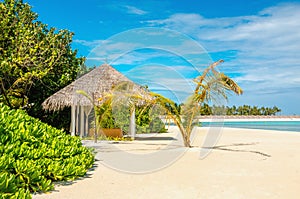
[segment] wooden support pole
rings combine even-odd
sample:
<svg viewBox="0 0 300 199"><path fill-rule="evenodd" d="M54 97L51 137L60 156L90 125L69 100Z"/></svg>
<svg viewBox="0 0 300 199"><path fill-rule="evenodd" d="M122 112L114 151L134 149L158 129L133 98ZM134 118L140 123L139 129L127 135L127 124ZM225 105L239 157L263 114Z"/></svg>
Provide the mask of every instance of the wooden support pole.
<svg viewBox="0 0 300 199"><path fill-rule="evenodd" d="M84 116L85 120L85 136L87 136L89 132L89 124L88 126L89 115L92 109L93 108L89 106L85 106L84 108L85 118Z"/></svg>
<svg viewBox="0 0 300 199"><path fill-rule="evenodd" d="M80 106L80 137L82 138L84 135L84 107L82 106Z"/></svg>
<svg viewBox="0 0 300 199"><path fill-rule="evenodd" d="M134 104L130 112L130 122L129 129L129 133L132 139L135 139L136 134L136 130L135 115L135 107Z"/></svg>
<svg viewBox="0 0 300 199"><path fill-rule="evenodd" d="M75 122L76 126L75 135L79 135L79 114L80 106L78 105L76 105L76 110L75 108L76 112Z"/></svg>
<svg viewBox="0 0 300 199"><path fill-rule="evenodd" d="M75 111L76 108L73 104L71 107L71 136L75 136L75 132L76 126L75 127L76 123L76 114L75 116L76 109Z"/></svg>

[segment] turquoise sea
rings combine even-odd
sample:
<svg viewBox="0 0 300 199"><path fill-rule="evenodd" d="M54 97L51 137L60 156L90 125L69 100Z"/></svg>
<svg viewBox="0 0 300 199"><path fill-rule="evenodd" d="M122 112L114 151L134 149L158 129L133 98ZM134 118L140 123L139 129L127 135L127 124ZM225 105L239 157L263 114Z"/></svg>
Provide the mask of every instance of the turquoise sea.
<svg viewBox="0 0 300 199"><path fill-rule="evenodd" d="M200 124L204 127L216 126L220 127L221 126L233 128L240 128L259 129L271 130L288 131L293 131L300 132L300 121L229 121L231 122L225 121L227 122L203 122Z"/></svg>

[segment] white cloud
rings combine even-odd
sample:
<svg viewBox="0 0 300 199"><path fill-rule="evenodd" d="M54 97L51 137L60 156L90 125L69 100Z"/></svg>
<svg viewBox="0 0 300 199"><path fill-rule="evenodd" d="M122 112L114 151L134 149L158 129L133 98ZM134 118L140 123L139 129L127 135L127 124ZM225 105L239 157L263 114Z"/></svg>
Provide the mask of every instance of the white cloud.
<svg viewBox="0 0 300 199"><path fill-rule="evenodd" d="M88 42L80 40L79 42L87 45L98 44L90 53L87 57L97 58L98 57L102 59L107 58L109 62L114 62L126 64L135 63L138 61L148 60L151 58L168 57L177 57L196 67L202 67L207 65L212 62L210 57L203 47L198 42L183 34L177 32L159 28L142 28L138 29L134 29L117 34L104 41ZM150 54L145 53L129 56L128 54L141 49L150 49L158 51L155 53L151 52Z"/></svg>
<svg viewBox="0 0 300 199"><path fill-rule="evenodd" d="M281 85L287 87L291 86L290 82L298 82L297 80L300 75L300 64L299 60L300 44L300 4L284 4L265 9L254 16L244 16L228 18L223 18L207 19L197 14L175 14L166 19L154 21L150 21L149 24L161 26L181 31L196 38L201 43L207 46L208 50L214 52L230 50L235 50L238 52L235 60L230 61L231 65L235 63L239 71L247 74L237 79L242 82L251 77L251 80L259 82L257 86L269 85L275 87ZM279 82L276 77L281 78Z"/></svg>
<svg viewBox="0 0 300 199"><path fill-rule="evenodd" d="M296 99L300 98L299 94L300 76L300 58L299 54L300 50L300 4L282 4L264 9L256 15L248 16L213 18L206 18L198 14L184 13L179 13L172 15L167 19L147 21L146 24L152 26L173 29L190 36L205 47L211 53L218 54L221 58L225 59L225 63L220 66L220 69L226 73L230 73L235 74L234 78L242 87L245 90L245 96L250 96L246 93L251 93L253 97L244 98L244 100L250 100L257 98L257 100L278 100L276 97L265 97L271 93L285 93L290 97L292 92ZM200 52L205 52L200 45L193 44L192 40L182 38L184 37L173 38L165 32L150 31L149 29L140 29L141 35L137 32L130 36L126 35L106 46L109 56L112 58L120 57L120 52L124 52L141 47L157 47L158 49L167 50L171 49L169 52L177 53L188 60L195 60L194 55ZM128 64L132 64L136 61L146 61L156 56L156 54L142 55L146 57L129 55L122 60L117 60ZM101 45L99 45L98 52L94 51L98 57L108 56L101 49ZM236 52L233 57L228 58L224 52L233 51ZM93 45L100 42L86 42L79 40L83 45ZM151 37L145 37L145 34L151 35ZM145 11L136 13L145 14ZM130 11L130 6L126 8ZM137 39L140 35L142 39ZM282 96L278 99L284 99Z"/></svg>
<svg viewBox="0 0 300 199"><path fill-rule="evenodd" d="M229 72L241 74L234 78L243 88L245 92L249 92L255 96L258 102L262 94L266 96L272 94L279 93L288 95L295 94L295 99L299 98L300 72L300 58L299 54L300 50L300 4L294 3L288 4L280 4L263 10L256 15L250 16L246 16L219 18L205 18L199 14L181 13L172 15L167 19L148 21L148 25L156 26L178 30L193 37L211 53L222 55L226 56L226 51L235 51L236 55L233 58L221 57L226 60L221 69ZM276 97L269 96L269 101L277 100ZM230 69L225 69L227 65Z"/></svg>
<svg viewBox="0 0 300 199"><path fill-rule="evenodd" d="M125 6L124 7L128 10L126 11L130 14L140 15L144 15L148 13L147 12L136 7L127 5Z"/></svg>

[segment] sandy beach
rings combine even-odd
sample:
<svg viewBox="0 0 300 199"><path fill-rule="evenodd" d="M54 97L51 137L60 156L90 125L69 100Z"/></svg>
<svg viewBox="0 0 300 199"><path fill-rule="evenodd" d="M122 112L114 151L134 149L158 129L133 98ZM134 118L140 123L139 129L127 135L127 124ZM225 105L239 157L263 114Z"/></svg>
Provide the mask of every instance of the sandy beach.
<svg viewBox="0 0 300 199"><path fill-rule="evenodd" d="M300 192L300 132L284 132L264 130L222 128L222 135L217 139L210 134L210 139L219 141L213 146L204 146L203 143L211 129L202 127L195 131L192 144L193 148L187 149L183 147L178 131L175 127L171 127L168 133L139 138L131 142L99 142L95 144L91 141L85 141L86 145L95 147L97 152L95 167L87 176L68 185L57 185L52 193L32 195L34 199L80 199L85 198L89 199L144 198L187 198L192 199L201 198L231 198L273 198L299 198ZM200 150L211 150L205 158L200 159Z"/></svg>

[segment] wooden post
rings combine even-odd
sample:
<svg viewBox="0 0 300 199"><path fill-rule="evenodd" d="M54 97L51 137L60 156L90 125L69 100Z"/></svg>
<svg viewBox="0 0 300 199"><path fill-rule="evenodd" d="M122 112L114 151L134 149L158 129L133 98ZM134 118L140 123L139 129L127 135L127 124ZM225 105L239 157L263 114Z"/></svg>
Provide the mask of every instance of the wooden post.
<svg viewBox="0 0 300 199"><path fill-rule="evenodd" d="M98 136L97 131L97 127L98 129L97 124L97 118L96 109L94 91L92 94L92 101L94 112L94 129L95 127L94 134L94 142L97 143L97 134Z"/></svg>
<svg viewBox="0 0 300 199"><path fill-rule="evenodd" d="M76 126L75 135L79 135L79 114L80 106L78 105L76 105L76 110L75 108L76 112L75 122Z"/></svg>
<svg viewBox="0 0 300 199"><path fill-rule="evenodd" d="M88 125L88 120L89 118L88 117L90 113L92 108L89 106L85 106L84 108L85 118L84 116L85 120L85 135L88 135L89 131L88 133L89 130Z"/></svg>
<svg viewBox="0 0 300 199"><path fill-rule="evenodd" d="M84 107L82 106L80 106L80 137L82 138L84 135Z"/></svg>
<svg viewBox="0 0 300 199"><path fill-rule="evenodd" d="M136 135L136 130L135 115L135 106L133 105L130 112L130 120L129 129L129 133L132 139L134 139Z"/></svg>
<svg viewBox="0 0 300 199"><path fill-rule="evenodd" d="M71 136L75 136L75 132L76 126L75 128L76 123L75 108L76 108L73 104L71 107Z"/></svg>

